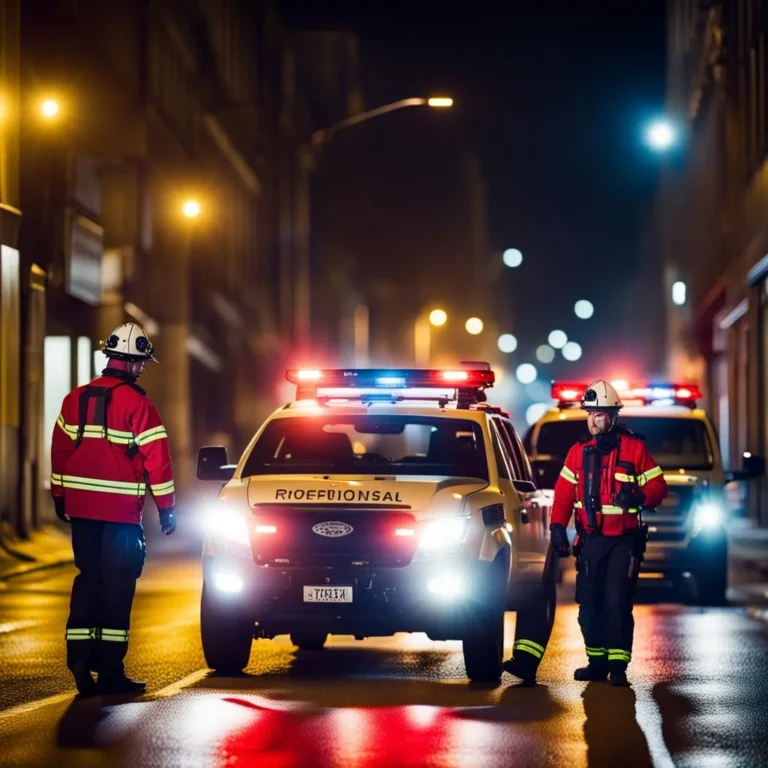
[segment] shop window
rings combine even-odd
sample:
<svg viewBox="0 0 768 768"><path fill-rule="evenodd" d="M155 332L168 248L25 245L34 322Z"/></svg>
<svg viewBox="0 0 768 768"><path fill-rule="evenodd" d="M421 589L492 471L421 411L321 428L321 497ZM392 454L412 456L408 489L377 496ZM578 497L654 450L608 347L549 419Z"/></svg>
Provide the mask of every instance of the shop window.
<svg viewBox="0 0 768 768"><path fill-rule="evenodd" d="M91 340L87 337L79 337L77 344L77 386L81 386L90 383L91 379L91 351L92 347Z"/></svg>
<svg viewBox="0 0 768 768"><path fill-rule="evenodd" d="M72 349L72 339L67 336L49 336L45 338L44 349L44 446L42 459L44 468L44 485L49 488L50 476L50 451L53 431L61 408L62 402L71 389Z"/></svg>

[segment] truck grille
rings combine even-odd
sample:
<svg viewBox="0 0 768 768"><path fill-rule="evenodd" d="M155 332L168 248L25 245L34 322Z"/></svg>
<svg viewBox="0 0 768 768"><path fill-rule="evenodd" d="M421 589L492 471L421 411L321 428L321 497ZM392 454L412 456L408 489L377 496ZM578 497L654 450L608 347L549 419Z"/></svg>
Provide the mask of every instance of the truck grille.
<svg viewBox="0 0 768 768"><path fill-rule="evenodd" d="M670 486L667 497L658 509L643 512L644 521L650 525L649 542L652 544L669 544L682 543L687 539L689 528L689 517L694 499L694 488L690 486Z"/></svg>
<svg viewBox="0 0 768 768"><path fill-rule="evenodd" d="M371 508L352 508L330 504L326 505L257 505L252 508L251 542L254 559L259 565L275 565L282 568L307 567L347 568L356 566L403 567L410 563L416 548L417 536L400 536L395 531L416 528L415 517L408 512L377 507ZM273 533L257 533L257 525L275 529Z"/></svg>

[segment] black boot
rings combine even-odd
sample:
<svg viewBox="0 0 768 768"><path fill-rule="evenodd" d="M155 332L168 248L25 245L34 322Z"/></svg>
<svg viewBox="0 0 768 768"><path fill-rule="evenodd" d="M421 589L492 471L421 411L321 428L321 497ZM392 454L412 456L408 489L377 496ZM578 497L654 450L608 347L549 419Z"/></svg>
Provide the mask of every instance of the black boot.
<svg viewBox="0 0 768 768"><path fill-rule="evenodd" d="M99 677L97 685L97 689L100 694L140 694L146 691L147 684L142 681L137 681L130 678L124 674L117 676L106 675L102 673Z"/></svg>
<svg viewBox="0 0 768 768"><path fill-rule="evenodd" d="M623 665L611 665L610 670L610 685L618 687L626 687L630 686L626 672L626 666L622 664Z"/></svg>
<svg viewBox="0 0 768 768"><path fill-rule="evenodd" d="M91 674L90 670L86 667L76 667L70 671L73 675L78 693L82 696L89 696L95 694L97 689L97 686Z"/></svg>
<svg viewBox="0 0 768 768"><path fill-rule="evenodd" d="M608 676L608 668L606 664L590 662L586 667L578 668L574 673L574 679L577 681L605 681Z"/></svg>
<svg viewBox="0 0 768 768"><path fill-rule="evenodd" d="M534 663L530 663L522 658L515 658L514 656L502 664L503 669L510 674L522 680L521 687L534 687L536 684L536 677L537 665Z"/></svg>

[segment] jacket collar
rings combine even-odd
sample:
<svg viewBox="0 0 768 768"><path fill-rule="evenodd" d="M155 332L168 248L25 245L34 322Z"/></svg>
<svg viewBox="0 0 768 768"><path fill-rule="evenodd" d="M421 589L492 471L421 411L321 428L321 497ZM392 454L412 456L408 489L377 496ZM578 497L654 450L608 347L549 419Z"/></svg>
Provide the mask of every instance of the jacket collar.
<svg viewBox="0 0 768 768"><path fill-rule="evenodd" d="M146 392L136 383L137 379L126 371L108 367L102 371L102 376L107 377L115 378L131 386L142 394Z"/></svg>

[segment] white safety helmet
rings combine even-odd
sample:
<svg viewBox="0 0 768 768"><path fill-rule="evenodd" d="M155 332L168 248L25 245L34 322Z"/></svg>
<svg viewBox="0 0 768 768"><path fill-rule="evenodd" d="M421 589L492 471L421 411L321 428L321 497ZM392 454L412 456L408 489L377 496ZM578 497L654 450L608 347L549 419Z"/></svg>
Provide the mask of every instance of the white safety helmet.
<svg viewBox="0 0 768 768"><path fill-rule="evenodd" d="M604 380L597 380L590 385L585 392L583 397L580 402L581 408L590 411L619 411L623 406L619 394L613 386Z"/></svg>
<svg viewBox="0 0 768 768"><path fill-rule="evenodd" d="M108 358L131 362L143 362L147 361L158 362L154 356L154 347L150 341L146 332L141 326L135 323L126 323L117 327L104 342L103 351Z"/></svg>

